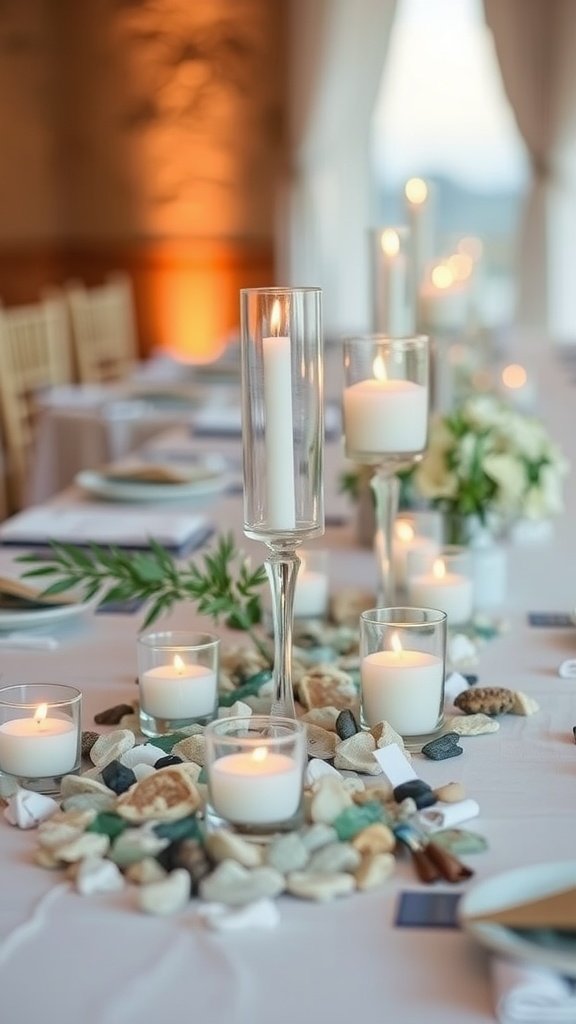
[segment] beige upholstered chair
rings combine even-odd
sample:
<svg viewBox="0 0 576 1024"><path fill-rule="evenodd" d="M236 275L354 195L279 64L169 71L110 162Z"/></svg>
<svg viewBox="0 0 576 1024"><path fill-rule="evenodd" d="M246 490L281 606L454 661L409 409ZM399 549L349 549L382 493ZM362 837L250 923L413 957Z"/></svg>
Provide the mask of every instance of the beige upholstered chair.
<svg viewBox="0 0 576 1024"><path fill-rule="evenodd" d="M136 331L132 289L129 277L118 274L101 286L89 288L80 283L72 282L65 287L72 328L72 341L77 379L82 383L113 381L127 376L134 367L137 359Z"/></svg>
<svg viewBox="0 0 576 1024"><path fill-rule="evenodd" d="M0 417L2 429L2 442L9 507L11 511L21 507L24 498L27 472L34 435L39 393L44 389L71 381L71 352L67 310L63 300L51 297L37 304L10 308L0 307Z"/></svg>

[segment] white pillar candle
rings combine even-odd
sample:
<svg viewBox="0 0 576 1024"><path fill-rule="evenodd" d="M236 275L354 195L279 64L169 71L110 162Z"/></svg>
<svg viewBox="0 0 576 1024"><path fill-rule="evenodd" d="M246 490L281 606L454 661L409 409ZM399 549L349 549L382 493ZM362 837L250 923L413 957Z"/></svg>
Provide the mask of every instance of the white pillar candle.
<svg viewBox="0 0 576 1024"><path fill-rule="evenodd" d="M252 751L226 755L213 762L209 770L209 789L212 806L221 817L229 821L249 825L263 825L288 820L296 813L300 804L303 781L301 764L284 754L274 753L265 746L257 746Z"/></svg>
<svg viewBox="0 0 576 1024"><path fill-rule="evenodd" d="M408 283L408 267L406 255L401 250L400 232L393 228L386 228L378 233L375 255L374 280L374 326L376 331L398 337L412 333L414 329L414 306Z"/></svg>
<svg viewBox="0 0 576 1024"><path fill-rule="evenodd" d="M434 235L434 201L433 192L430 184L421 178L416 177L407 180L404 191L409 229L413 268L413 280L415 292L414 299L417 299L419 287L423 279L425 268L434 257L435 252Z"/></svg>
<svg viewBox="0 0 576 1024"><path fill-rule="evenodd" d="M279 300L274 301L271 317L272 336L262 338L264 383L266 472L267 526L275 530L292 530L295 526L295 482L292 399L291 337L280 335L281 312Z"/></svg>
<svg viewBox="0 0 576 1024"><path fill-rule="evenodd" d="M215 672L211 668L198 664L187 664L176 654L173 665L163 665L148 669L140 675L140 704L145 713L156 718L176 720L206 716L214 712L216 701L216 693L217 681Z"/></svg>
<svg viewBox="0 0 576 1024"><path fill-rule="evenodd" d="M362 456L368 457L388 453L409 453L423 451L426 442L428 411L428 392L426 387L406 379L386 379L382 360L376 358L374 366L375 377L358 382L344 389L343 398L344 428L347 455L355 457Z"/></svg>
<svg viewBox="0 0 576 1024"><path fill-rule="evenodd" d="M312 569L307 569L305 559L301 557L301 562L297 577L294 600L294 617L309 618L326 616L328 608L329 588L327 573Z"/></svg>
<svg viewBox="0 0 576 1024"><path fill-rule="evenodd" d="M408 581L408 591L410 603L415 606L435 608L445 612L448 619L448 624L452 626L468 622L471 618L473 606L473 589L472 580L463 574L446 571L445 563L440 558L434 562L432 572L411 577Z"/></svg>
<svg viewBox="0 0 576 1024"><path fill-rule="evenodd" d="M33 778L44 778L66 774L76 767L78 756L78 728L69 718L48 717L48 705L40 705L33 717L12 719L0 726L0 770L12 775Z"/></svg>
<svg viewBox="0 0 576 1024"><path fill-rule="evenodd" d="M438 657L426 652L403 650L398 642L394 650L375 652L363 658L361 664L361 681L363 716L368 726L372 727L385 720L399 733L404 736L421 735L432 731L437 727L441 712L444 672L442 660Z"/></svg>
<svg viewBox="0 0 576 1024"><path fill-rule="evenodd" d="M413 525L406 520L398 518L395 523L393 534L393 561L395 578L397 585L406 586L409 564L412 572L420 572L427 567L438 552L438 543L430 538L416 534Z"/></svg>

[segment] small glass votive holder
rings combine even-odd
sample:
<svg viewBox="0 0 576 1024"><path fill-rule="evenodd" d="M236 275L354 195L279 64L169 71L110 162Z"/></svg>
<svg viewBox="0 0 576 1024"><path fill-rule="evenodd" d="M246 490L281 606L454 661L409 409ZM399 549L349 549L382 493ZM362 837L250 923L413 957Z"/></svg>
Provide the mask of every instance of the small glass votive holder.
<svg viewBox="0 0 576 1024"><path fill-rule="evenodd" d="M362 714L363 722L369 729L386 720L402 737L408 749L417 750L440 731L443 719L446 640L446 614L441 610L426 608L395 607L367 610L360 615L360 661Z"/></svg>
<svg viewBox="0 0 576 1024"><path fill-rule="evenodd" d="M427 565L422 559L418 564L409 555L407 561L407 600L409 604L420 607L433 607L446 611L449 627L462 626L472 619L474 601L473 566L470 549L462 546L447 545L439 549L435 558L430 554Z"/></svg>
<svg viewBox="0 0 576 1024"><path fill-rule="evenodd" d="M157 736L170 733L193 724L205 725L214 718L217 710L217 693L220 639L213 634L182 631L165 631L140 635L137 641L140 729L145 736Z"/></svg>
<svg viewBox="0 0 576 1024"><path fill-rule="evenodd" d="M305 724L293 719L273 716L228 717L214 721L205 729L206 747L206 764L209 800L206 819L208 827L220 827L224 824L243 836L262 839L297 828L303 821L303 787L307 753Z"/></svg>
<svg viewBox="0 0 576 1024"><path fill-rule="evenodd" d="M74 687L57 684L21 684L0 688L0 773L11 777L22 787L43 794L58 793L62 777L79 771L81 760L81 713L82 693Z"/></svg>

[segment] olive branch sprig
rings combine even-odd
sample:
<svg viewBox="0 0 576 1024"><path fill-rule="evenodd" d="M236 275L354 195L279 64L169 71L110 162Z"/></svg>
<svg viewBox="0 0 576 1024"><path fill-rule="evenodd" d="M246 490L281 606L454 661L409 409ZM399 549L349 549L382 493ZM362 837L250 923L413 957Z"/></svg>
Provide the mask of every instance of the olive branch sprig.
<svg viewBox="0 0 576 1024"><path fill-rule="evenodd" d="M22 576L42 579L48 584L42 596L56 596L72 588L80 588L85 602L99 596L99 604L137 599L150 605L143 626L148 626L180 600L193 600L200 613L208 615L218 624L222 619L229 627L246 631L268 666L272 664L272 656L268 645L258 629L262 616L260 589L266 580L265 568L261 565L253 569L248 559L237 549L233 535L229 534L219 537L213 550L203 554L201 562L191 561L179 565L167 550L151 538L149 551L130 553L113 546L105 547L92 543L86 548L55 541L50 542L50 556L40 558L34 554L19 556L18 561L32 566Z"/></svg>

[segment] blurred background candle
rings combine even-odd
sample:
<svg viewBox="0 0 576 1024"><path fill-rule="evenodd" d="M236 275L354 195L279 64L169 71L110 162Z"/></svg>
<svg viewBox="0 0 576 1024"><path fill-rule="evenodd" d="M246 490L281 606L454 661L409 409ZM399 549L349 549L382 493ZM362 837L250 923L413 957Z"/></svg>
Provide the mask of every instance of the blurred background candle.
<svg viewBox="0 0 576 1024"><path fill-rule="evenodd" d="M289 335L280 335L281 325L287 318L278 298L273 303L270 321L271 335L262 338L264 381L265 424L267 509L268 528L280 530L292 530L295 526L294 444L293 439L291 341Z"/></svg>
<svg viewBox="0 0 576 1024"><path fill-rule="evenodd" d="M432 732L437 726L440 715L444 675L444 667L441 658L427 652L403 649L397 632L392 637L392 649L371 653L361 660L361 682L363 715L367 725L371 727L385 720L401 735L414 735Z"/></svg>
<svg viewBox="0 0 576 1024"><path fill-rule="evenodd" d="M427 388L410 380L389 378L382 357L374 359L373 369L374 377L357 382L345 388L343 396L344 428L347 456L354 457L395 453L421 451L425 446L428 412L428 392Z"/></svg>
<svg viewBox="0 0 576 1024"><path fill-rule="evenodd" d="M301 618L326 617L328 612L329 592L329 581L327 571L327 552L323 550L312 550L300 553L300 565L296 582L294 602L294 616Z"/></svg>
<svg viewBox="0 0 576 1024"><path fill-rule="evenodd" d="M397 337L414 332L415 310L413 291L410 287L409 276L408 228L399 227L377 228L372 234L373 288L373 330Z"/></svg>
<svg viewBox="0 0 576 1024"><path fill-rule="evenodd" d="M419 289L423 279L426 267L435 255L434 193L430 183L419 177L413 177L406 182L404 190L412 256L414 301L417 301Z"/></svg>
<svg viewBox="0 0 576 1024"><path fill-rule="evenodd" d="M445 558L439 558L434 561L431 571L410 577L407 582L409 600L414 605L440 609L446 613L449 627L468 622L471 618L473 606L473 587L471 578L463 573L448 571Z"/></svg>
<svg viewBox="0 0 576 1024"><path fill-rule="evenodd" d="M394 525L393 544L393 558L396 584L402 586L406 585L408 570L409 565L413 573L421 572L429 563L430 558L437 555L439 547L438 543L432 539L416 533L414 525L406 519L397 518Z"/></svg>
<svg viewBox="0 0 576 1024"><path fill-rule="evenodd" d="M418 307L418 328L432 334L452 334L464 330L467 326L469 317L470 297L468 283L457 279L452 268L447 263L441 262L429 267L425 273L419 290Z"/></svg>

